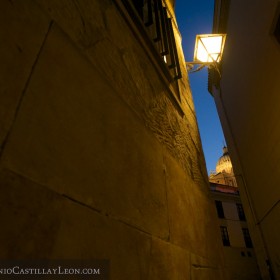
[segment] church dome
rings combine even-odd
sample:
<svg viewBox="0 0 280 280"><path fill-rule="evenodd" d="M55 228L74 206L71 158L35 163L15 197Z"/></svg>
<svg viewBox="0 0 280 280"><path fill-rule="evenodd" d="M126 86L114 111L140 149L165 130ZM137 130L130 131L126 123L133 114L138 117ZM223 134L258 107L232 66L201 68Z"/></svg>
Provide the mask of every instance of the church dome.
<svg viewBox="0 0 280 280"><path fill-rule="evenodd" d="M223 156L220 157L216 165L216 172L219 173L223 172L232 174L231 173L233 172L232 167L232 165L231 160L229 156L227 147L223 147Z"/></svg>

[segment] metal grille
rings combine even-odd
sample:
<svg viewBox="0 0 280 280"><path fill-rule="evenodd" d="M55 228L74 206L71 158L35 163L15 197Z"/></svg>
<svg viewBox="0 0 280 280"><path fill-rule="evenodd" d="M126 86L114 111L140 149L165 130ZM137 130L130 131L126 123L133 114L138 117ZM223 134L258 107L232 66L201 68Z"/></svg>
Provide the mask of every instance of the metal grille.
<svg viewBox="0 0 280 280"><path fill-rule="evenodd" d="M242 228L244 239L245 243L247 248L253 248L252 240L251 239L248 228Z"/></svg>
<svg viewBox="0 0 280 280"><path fill-rule="evenodd" d="M239 218L241 221L246 221L246 219L244 211L242 204L238 203L236 204Z"/></svg>
<svg viewBox="0 0 280 280"><path fill-rule="evenodd" d="M221 233L223 244L225 246L230 246L229 236L228 235L227 227L223 226L220 227Z"/></svg>
<svg viewBox="0 0 280 280"><path fill-rule="evenodd" d="M182 78L181 73L175 39L172 24L172 20L169 15L167 7L164 6L161 0L131 0L134 7L145 26L150 38L153 42L155 47L162 58L163 62L167 65L172 76L175 80Z"/></svg>

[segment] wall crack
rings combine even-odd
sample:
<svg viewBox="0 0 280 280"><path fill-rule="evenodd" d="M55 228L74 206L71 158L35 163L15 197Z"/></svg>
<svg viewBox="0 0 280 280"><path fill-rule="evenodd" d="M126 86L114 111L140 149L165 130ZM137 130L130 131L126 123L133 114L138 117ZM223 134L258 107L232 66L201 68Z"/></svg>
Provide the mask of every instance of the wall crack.
<svg viewBox="0 0 280 280"><path fill-rule="evenodd" d="M22 93L20 97L17 105L15 111L13 118L11 122L10 128L6 135L0 148L0 157L1 159L4 150L7 143L13 127L19 112L22 102L28 87L36 66L45 44L48 36L51 30L53 23L53 21L50 21L47 31L44 37L41 45L33 63L29 74L26 80L26 82L23 88Z"/></svg>

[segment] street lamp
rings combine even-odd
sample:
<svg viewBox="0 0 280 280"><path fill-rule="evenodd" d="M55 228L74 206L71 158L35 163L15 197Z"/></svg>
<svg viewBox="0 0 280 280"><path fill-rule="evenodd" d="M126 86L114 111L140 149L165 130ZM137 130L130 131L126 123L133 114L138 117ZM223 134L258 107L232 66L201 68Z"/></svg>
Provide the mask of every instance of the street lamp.
<svg viewBox="0 0 280 280"><path fill-rule="evenodd" d="M189 72L195 72L200 70L204 67L212 68L216 69L220 76L220 73L218 68L218 64L221 60L225 42L226 34L204 34L202 35L197 35L196 38L195 48L194 55L194 62L186 62L186 65ZM198 66L194 69L195 64Z"/></svg>

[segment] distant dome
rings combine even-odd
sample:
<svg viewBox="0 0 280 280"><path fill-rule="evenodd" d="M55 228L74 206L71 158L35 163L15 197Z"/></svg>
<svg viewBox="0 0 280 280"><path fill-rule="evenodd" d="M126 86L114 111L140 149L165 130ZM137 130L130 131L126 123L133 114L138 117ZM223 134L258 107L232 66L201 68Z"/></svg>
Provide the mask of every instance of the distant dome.
<svg viewBox="0 0 280 280"><path fill-rule="evenodd" d="M228 173L232 173L232 165L231 160L229 156L227 147L224 146L223 149L223 156L220 157L216 165L216 172L219 173L223 172Z"/></svg>

